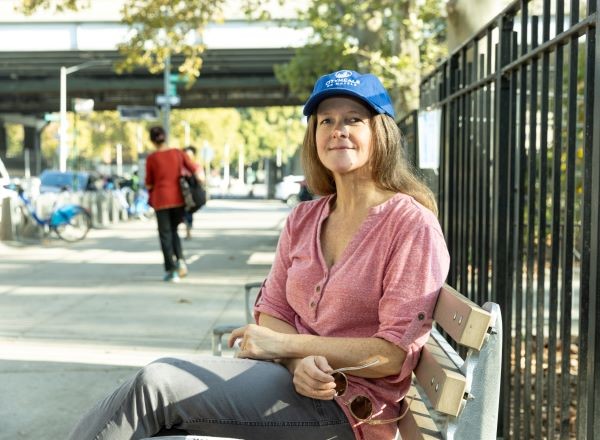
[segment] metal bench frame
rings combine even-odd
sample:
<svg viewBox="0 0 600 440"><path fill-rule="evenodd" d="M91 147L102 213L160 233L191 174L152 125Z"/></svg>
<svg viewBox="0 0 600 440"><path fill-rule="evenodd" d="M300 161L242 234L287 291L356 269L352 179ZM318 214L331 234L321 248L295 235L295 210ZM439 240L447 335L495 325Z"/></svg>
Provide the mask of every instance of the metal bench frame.
<svg viewBox="0 0 600 440"><path fill-rule="evenodd" d="M240 323L238 324L224 324L218 325L213 328L212 339L212 354L216 356L221 356L222 352L222 340L224 335L230 333L235 329L245 325L245 324ZM245 295L245 312L246 324L251 323L253 322L252 310L254 302L251 303L251 293L256 289L260 289L264 282L251 282L244 285Z"/></svg>

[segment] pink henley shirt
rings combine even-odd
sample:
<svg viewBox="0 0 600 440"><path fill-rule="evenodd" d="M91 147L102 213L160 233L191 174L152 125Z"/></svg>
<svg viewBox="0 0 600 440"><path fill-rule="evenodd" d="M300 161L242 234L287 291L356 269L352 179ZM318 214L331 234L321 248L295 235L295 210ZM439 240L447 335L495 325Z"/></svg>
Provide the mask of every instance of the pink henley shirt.
<svg viewBox="0 0 600 440"><path fill-rule="evenodd" d="M411 375L431 329L433 309L449 268L449 255L440 226L433 213L405 194L398 193L384 203L373 208L337 262L329 269L323 257L320 239L323 222L330 214L330 204L334 195L299 204L290 214L279 240L275 260L255 306L255 317L264 312L294 326L299 333L333 337L378 337L393 343L405 351L407 355L400 374L377 379L369 379L348 375L349 385L345 395L336 399L347 416L358 439L377 440L394 439L397 428L396 423L373 425L356 422L344 403L359 393L370 397L377 418L393 418L399 415L401 401L410 387Z"/></svg>

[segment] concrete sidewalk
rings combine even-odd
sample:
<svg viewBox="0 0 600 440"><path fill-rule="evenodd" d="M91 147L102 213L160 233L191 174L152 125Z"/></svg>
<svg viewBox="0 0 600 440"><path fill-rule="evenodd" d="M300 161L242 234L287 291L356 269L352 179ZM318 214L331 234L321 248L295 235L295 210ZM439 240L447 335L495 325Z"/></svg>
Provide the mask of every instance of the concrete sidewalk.
<svg viewBox="0 0 600 440"><path fill-rule="evenodd" d="M210 353L211 331L214 324L244 322L243 283L262 280L268 272L279 234L289 210L279 201L244 200L211 200L205 209L195 215L194 238L183 243L190 270L189 275L178 284L163 283L162 259L154 220L123 223L101 230L92 230L84 241L71 245L54 239L45 244L33 243L25 245L0 242L0 440L34 439L41 440L63 440L82 412L143 365L161 356L194 353Z"/></svg>

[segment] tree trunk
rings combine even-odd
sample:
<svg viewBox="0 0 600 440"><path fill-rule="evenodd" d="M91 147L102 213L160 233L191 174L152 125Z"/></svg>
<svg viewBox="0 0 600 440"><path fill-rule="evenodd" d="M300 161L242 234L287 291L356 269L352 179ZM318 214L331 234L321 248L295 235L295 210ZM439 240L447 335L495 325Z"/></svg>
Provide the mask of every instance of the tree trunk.
<svg viewBox="0 0 600 440"><path fill-rule="evenodd" d="M448 52L451 53L474 35L478 31L503 10L505 6L512 2L510 0L449 0L447 3L448 25L447 30L447 38Z"/></svg>

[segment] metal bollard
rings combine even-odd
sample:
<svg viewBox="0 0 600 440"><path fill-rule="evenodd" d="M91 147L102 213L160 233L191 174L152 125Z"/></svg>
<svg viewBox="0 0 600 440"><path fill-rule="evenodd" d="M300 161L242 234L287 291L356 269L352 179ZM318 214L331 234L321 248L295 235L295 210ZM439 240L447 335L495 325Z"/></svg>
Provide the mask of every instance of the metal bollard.
<svg viewBox="0 0 600 440"><path fill-rule="evenodd" d="M4 198L2 201L2 216L0 222L0 240L6 241L10 241L14 239L12 221L11 198Z"/></svg>
<svg viewBox="0 0 600 440"><path fill-rule="evenodd" d="M99 192L97 197L98 219L98 224L101 226L105 226L109 221L107 197L104 192Z"/></svg>

